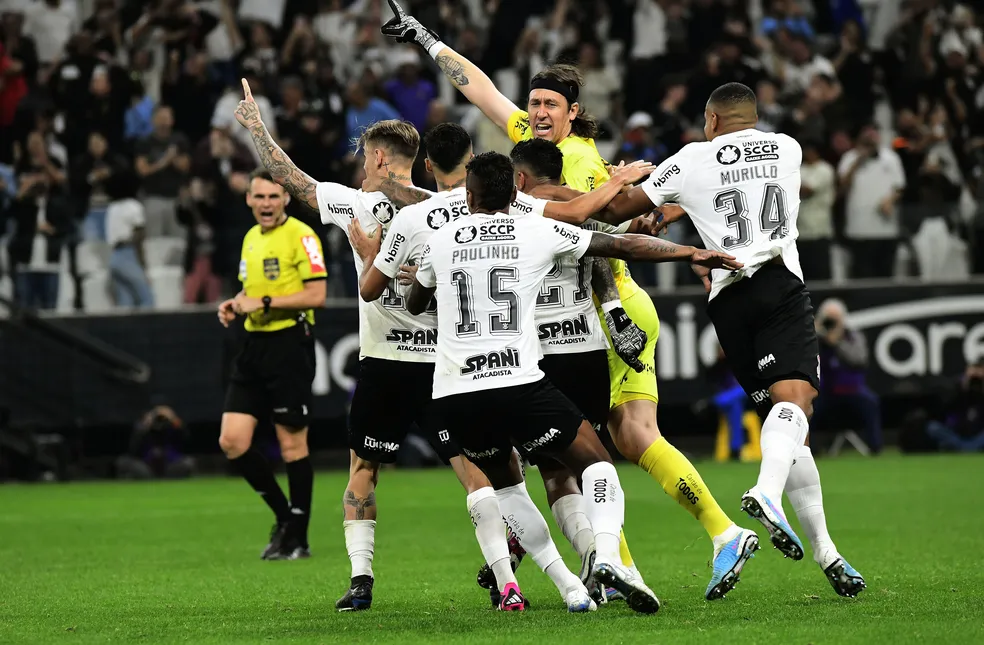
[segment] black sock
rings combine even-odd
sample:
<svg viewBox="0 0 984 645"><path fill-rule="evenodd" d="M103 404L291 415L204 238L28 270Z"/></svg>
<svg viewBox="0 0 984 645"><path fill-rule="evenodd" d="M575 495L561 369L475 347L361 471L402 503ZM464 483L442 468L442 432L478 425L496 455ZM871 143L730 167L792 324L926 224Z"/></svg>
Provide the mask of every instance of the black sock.
<svg viewBox="0 0 984 645"><path fill-rule="evenodd" d="M247 452L237 458L230 460L233 465L242 476L263 499L276 516L278 522L286 522L290 517L290 510L288 501L276 480L272 468L264 457L255 448L250 448Z"/></svg>
<svg viewBox="0 0 984 645"><path fill-rule="evenodd" d="M292 522L296 522L297 534L303 544L307 546L307 533L310 516L313 492L313 468L309 457L306 457L286 464L289 485Z"/></svg>

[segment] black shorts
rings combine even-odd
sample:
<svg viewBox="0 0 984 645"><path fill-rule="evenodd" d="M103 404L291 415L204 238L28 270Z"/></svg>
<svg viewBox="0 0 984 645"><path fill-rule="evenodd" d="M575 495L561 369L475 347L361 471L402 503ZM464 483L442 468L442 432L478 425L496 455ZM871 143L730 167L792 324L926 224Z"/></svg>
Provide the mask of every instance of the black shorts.
<svg viewBox="0 0 984 645"><path fill-rule="evenodd" d="M431 444L445 463L460 454L458 447L452 440L441 418L439 407L432 399L434 365L430 363L417 363L368 358L361 359L359 374L349 413L349 447L362 459L378 463L392 463L396 461L397 454L412 425L416 424L421 433Z"/></svg>
<svg viewBox="0 0 984 645"><path fill-rule="evenodd" d="M819 350L814 321L814 313L809 294L803 282L780 263L770 263L759 269L752 276L725 287L708 305L708 314L715 327L720 344L739 384L754 401L759 414L767 414L772 406L768 390L777 381L796 379L807 381L819 391Z"/></svg>
<svg viewBox="0 0 984 645"><path fill-rule="evenodd" d="M606 350L595 350L588 352L544 355L538 365L549 380L581 413L594 427L597 432L606 429L610 400L610 383ZM543 468L560 468L559 462L544 455L528 455L520 448L520 453L530 464Z"/></svg>
<svg viewBox="0 0 984 645"><path fill-rule="evenodd" d="M565 354L545 354L538 365L551 383L598 429L605 428L610 402L610 382L606 349L586 352Z"/></svg>
<svg viewBox="0 0 984 645"><path fill-rule="evenodd" d="M508 462L514 446L525 454L555 455L562 452L576 439L583 417L577 409L546 377L534 383L453 395L438 400L452 438L461 448L463 454L480 467Z"/></svg>
<svg viewBox="0 0 984 645"><path fill-rule="evenodd" d="M304 321L291 327L273 332L250 332L240 353L236 356L224 404L224 412L244 413L259 419L270 418L276 424L293 429L307 428L312 402L312 385L315 374L315 348L310 326Z"/></svg>

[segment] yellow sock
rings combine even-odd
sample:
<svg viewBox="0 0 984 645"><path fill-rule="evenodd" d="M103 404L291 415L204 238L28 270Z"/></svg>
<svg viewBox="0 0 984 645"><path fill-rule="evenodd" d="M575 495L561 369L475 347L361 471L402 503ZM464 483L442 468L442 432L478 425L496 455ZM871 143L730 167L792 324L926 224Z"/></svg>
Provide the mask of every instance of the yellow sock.
<svg viewBox="0 0 984 645"><path fill-rule="evenodd" d="M620 546L619 544L620 558L623 565L627 567L633 567L634 562L625 538L623 529L620 533Z"/></svg>
<svg viewBox="0 0 984 645"><path fill-rule="evenodd" d="M666 493L698 520L712 538L718 536L731 526L732 522L716 502L696 469L686 457L661 437L642 454L638 464L659 483Z"/></svg>

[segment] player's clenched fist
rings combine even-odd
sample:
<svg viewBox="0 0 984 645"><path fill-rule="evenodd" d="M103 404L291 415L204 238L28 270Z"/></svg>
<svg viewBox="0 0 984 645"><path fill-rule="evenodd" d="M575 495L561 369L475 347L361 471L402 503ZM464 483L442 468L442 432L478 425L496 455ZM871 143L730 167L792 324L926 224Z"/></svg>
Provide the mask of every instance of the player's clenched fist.
<svg viewBox="0 0 984 645"><path fill-rule="evenodd" d="M384 35L394 38L397 42L404 43L415 42L427 51L440 40L437 34L424 26L415 18L405 13L402 7L394 0L388 0L390 7L396 16L381 26L381 31Z"/></svg>
<svg viewBox="0 0 984 645"><path fill-rule="evenodd" d="M247 128L257 125L261 122L259 108L252 95L248 82L243 78L242 82L244 93L244 99L240 101L235 111L235 115L238 122L242 125Z"/></svg>
<svg viewBox="0 0 984 645"><path fill-rule="evenodd" d="M696 249L690 260L692 264L712 269L720 269L737 270L743 268L743 264L737 261L735 257L717 251L701 249Z"/></svg>

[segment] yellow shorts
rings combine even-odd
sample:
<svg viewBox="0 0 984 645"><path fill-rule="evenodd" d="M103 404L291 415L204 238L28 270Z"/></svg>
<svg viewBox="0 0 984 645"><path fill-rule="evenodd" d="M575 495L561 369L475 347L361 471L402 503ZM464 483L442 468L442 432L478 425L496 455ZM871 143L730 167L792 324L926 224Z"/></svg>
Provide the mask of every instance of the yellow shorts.
<svg viewBox="0 0 984 645"><path fill-rule="evenodd" d="M631 320L648 334L647 343L640 357L644 367L644 372L637 372L620 359L611 347L607 350L610 380L610 410L631 400L650 400L658 403L658 392L655 369L655 349L659 333L660 323L656 310L649 296L645 291L640 290L622 301L622 305ZM611 338L600 309L602 325L610 344Z"/></svg>

